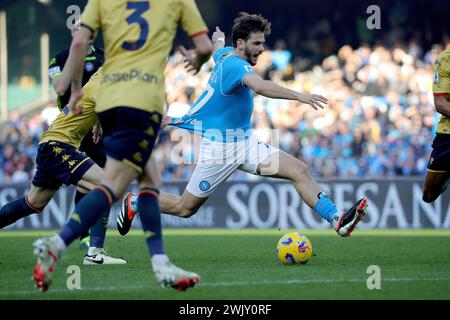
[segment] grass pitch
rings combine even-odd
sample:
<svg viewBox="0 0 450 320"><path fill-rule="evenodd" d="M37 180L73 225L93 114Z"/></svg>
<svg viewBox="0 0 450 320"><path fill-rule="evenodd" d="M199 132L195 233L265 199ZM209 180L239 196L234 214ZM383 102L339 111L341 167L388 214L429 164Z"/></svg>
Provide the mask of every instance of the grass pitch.
<svg viewBox="0 0 450 320"><path fill-rule="evenodd" d="M109 231L106 244L111 255L126 258L129 264L121 266L82 266L84 252L78 248L78 242L73 244L58 262L54 277L54 282L47 293L41 293L34 289L31 276L35 261L31 247L32 242L38 237L52 235L51 231L0 231L0 300L16 299L127 299L208 300L212 299L255 300L355 299L450 299L450 230L411 230L355 231L351 238L340 238L332 230L301 230L312 242L314 256L306 265L284 266L276 258L276 243L283 234L289 231L244 229L240 230L209 229L205 230L181 229L165 229L164 233L166 250L174 263L182 267L199 273L203 280L196 287L185 292L180 292L158 286L153 275L145 242L141 231L133 231L124 238L115 231ZM66 282L70 274L65 273L70 265L78 265L81 271L81 290L67 290ZM367 268L372 265L380 266L381 273L381 289L369 290L367 286Z"/></svg>

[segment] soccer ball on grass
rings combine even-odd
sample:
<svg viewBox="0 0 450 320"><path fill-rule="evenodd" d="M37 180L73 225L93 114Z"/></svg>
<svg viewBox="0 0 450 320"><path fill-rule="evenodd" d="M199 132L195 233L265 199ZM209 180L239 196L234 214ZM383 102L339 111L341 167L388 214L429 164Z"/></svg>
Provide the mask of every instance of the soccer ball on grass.
<svg viewBox="0 0 450 320"><path fill-rule="evenodd" d="M308 262L312 255L312 248L311 243L307 237L296 232L283 235L277 244L277 255L279 259L282 263L287 265L292 264L304 264Z"/></svg>

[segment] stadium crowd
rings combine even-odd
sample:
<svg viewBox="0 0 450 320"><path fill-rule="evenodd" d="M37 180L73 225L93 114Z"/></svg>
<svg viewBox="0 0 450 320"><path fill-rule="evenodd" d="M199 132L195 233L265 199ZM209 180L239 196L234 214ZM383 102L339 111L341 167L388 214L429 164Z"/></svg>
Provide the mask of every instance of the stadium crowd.
<svg viewBox="0 0 450 320"><path fill-rule="evenodd" d="M379 177L420 175L424 174L438 117L433 105L432 86L432 65L438 53L445 48L436 45L426 53L412 40L408 45L394 45L391 49L381 45L369 46L363 45L356 49L349 46L342 46L336 55L328 56L319 64L306 69L302 60L292 54L281 40L276 42L274 48L261 55L255 71L262 76L295 90L322 94L329 99L329 105L324 110L316 111L308 106L293 102L255 96L254 103L253 126L260 139L273 144L307 163L315 177ZM29 118L13 116L0 134L0 183L29 181L33 174L38 142L41 134L46 130L57 113L55 106L50 106L43 111ZM179 116L185 113L204 89L213 65L212 61L195 77L184 70L181 54L175 53L169 60L166 73L168 113L173 116ZM165 128L160 132L159 145L155 152L165 180L186 180L190 177L196 153L188 138L179 143L175 129ZM181 151L183 159L192 164L179 165L174 154ZM231 179L252 179L247 175L236 172ZM278 140L271 139L272 129L277 129Z"/></svg>
<svg viewBox="0 0 450 320"><path fill-rule="evenodd" d="M316 111L305 105L288 101L269 99L259 96L255 97L253 125L258 136L267 142L278 144L281 149L306 162L316 177L374 177L424 175L434 133L434 127L439 117L433 106L432 85L432 65L437 55L443 48L436 44L429 52L424 52L412 41L406 46L397 45L392 50L380 45L374 47L362 46L355 50L348 46L341 47L337 54L325 58L321 65L314 66L308 71L299 71L304 67L299 59L295 59L282 42L278 40L273 51L266 51L259 59L256 71L261 75L283 85L300 91L321 93L331 101L325 110ZM181 56L176 55L171 58L168 69L168 98L169 114L180 115L186 111L205 86L210 71L207 67L197 78L187 75L180 64ZM177 165L173 160L174 141L178 141L177 133L172 130L163 130L157 155L164 165L164 175L166 179L183 180L189 177L191 167ZM195 150L186 142L184 153L185 161L195 158ZM236 172L234 179L250 179L248 175ZM273 141L271 129L278 129L278 141Z"/></svg>

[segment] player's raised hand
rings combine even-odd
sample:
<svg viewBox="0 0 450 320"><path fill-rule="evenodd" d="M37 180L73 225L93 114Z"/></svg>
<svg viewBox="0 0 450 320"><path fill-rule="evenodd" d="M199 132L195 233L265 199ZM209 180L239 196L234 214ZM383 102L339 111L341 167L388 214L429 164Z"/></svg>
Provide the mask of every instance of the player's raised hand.
<svg viewBox="0 0 450 320"><path fill-rule="evenodd" d="M223 39L223 44L225 44L225 35L220 29L217 25L216 28L216 29L212 36L212 41L214 45L219 39Z"/></svg>
<svg viewBox="0 0 450 320"><path fill-rule="evenodd" d="M78 105L78 101L81 99L82 95L82 90L72 90L71 93L71 95L68 103L67 106L73 114L77 115L81 114L83 109L82 106Z"/></svg>
<svg viewBox="0 0 450 320"><path fill-rule="evenodd" d="M328 104L328 99L320 95L314 94L299 93L297 100L303 103L309 104L310 106L316 110L325 108L323 104Z"/></svg>

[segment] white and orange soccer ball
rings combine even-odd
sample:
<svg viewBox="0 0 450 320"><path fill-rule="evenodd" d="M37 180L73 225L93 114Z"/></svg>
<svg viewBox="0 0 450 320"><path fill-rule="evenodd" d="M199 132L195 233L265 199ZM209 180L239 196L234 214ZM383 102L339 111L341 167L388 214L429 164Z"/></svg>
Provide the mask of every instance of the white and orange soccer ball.
<svg viewBox="0 0 450 320"><path fill-rule="evenodd" d="M305 236L296 232L284 234L277 244L277 255L279 259L282 263L286 265L293 264L304 264L308 262L312 255L312 246L310 240Z"/></svg>

